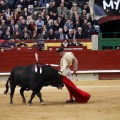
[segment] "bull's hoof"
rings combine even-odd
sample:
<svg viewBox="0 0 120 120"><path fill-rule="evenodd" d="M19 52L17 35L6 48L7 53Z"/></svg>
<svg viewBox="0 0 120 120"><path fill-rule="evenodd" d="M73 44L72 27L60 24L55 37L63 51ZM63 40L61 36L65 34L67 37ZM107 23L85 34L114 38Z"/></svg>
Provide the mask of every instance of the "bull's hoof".
<svg viewBox="0 0 120 120"><path fill-rule="evenodd" d="M28 103L28 106L31 106L31 103Z"/></svg>
<svg viewBox="0 0 120 120"><path fill-rule="evenodd" d="M26 102L26 100L22 100L22 103L25 104Z"/></svg>
<svg viewBox="0 0 120 120"><path fill-rule="evenodd" d="M45 103L43 102L40 103L43 105L45 105Z"/></svg>
<svg viewBox="0 0 120 120"><path fill-rule="evenodd" d="M12 104L14 103L10 103L10 106L14 105Z"/></svg>

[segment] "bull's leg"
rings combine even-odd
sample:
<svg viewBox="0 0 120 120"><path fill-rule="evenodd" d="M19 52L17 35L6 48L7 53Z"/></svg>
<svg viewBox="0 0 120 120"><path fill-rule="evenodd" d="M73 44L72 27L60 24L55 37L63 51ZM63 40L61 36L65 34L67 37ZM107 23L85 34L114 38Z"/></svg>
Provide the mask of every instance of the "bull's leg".
<svg viewBox="0 0 120 120"><path fill-rule="evenodd" d="M39 96L40 102L43 106L45 104L42 98L42 96L41 92L38 92L37 94L38 98Z"/></svg>
<svg viewBox="0 0 120 120"><path fill-rule="evenodd" d="M32 92L30 100L29 99L28 104L31 105L32 104L32 100L35 96L35 94L36 93Z"/></svg>
<svg viewBox="0 0 120 120"><path fill-rule="evenodd" d="M11 89L10 96L10 105L14 104L13 103L13 98L16 85L11 85Z"/></svg>
<svg viewBox="0 0 120 120"><path fill-rule="evenodd" d="M20 91L20 93L22 97L22 101L25 105L26 102L26 98L25 100L24 93L25 89L23 88L21 88Z"/></svg>

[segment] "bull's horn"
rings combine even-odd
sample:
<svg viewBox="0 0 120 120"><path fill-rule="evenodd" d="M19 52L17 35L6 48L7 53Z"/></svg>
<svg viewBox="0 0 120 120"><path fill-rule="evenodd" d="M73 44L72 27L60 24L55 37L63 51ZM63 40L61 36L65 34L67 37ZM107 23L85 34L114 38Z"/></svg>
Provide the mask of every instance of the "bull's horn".
<svg viewBox="0 0 120 120"><path fill-rule="evenodd" d="M57 73L63 76L66 76L60 71Z"/></svg>

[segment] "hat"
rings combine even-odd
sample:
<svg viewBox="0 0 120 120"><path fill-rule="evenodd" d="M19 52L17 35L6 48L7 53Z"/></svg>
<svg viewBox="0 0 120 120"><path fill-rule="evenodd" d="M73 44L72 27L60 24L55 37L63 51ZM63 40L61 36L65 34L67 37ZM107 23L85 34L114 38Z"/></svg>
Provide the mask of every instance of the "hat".
<svg viewBox="0 0 120 120"><path fill-rule="evenodd" d="M59 48L58 48L57 52L59 53L64 51L64 49L65 48L61 47Z"/></svg>
<svg viewBox="0 0 120 120"><path fill-rule="evenodd" d="M82 30L82 28L80 27L78 27L78 30Z"/></svg>

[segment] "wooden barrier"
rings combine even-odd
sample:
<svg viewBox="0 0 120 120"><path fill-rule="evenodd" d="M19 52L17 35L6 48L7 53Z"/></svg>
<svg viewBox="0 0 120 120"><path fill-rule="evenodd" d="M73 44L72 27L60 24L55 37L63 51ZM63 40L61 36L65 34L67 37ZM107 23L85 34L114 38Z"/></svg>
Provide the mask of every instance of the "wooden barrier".
<svg viewBox="0 0 120 120"><path fill-rule="evenodd" d="M120 78L120 74L119 72L115 72L114 74L114 70L120 70L120 54L119 50L107 50L103 51L95 50L96 51L88 50L74 50L72 51L77 58L79 62L78 69L78 71L100 71L103 70L108 71L112 70L111 71L110 73L99 73L99 79L100 79L106 78L104 79L112 78L110 79L115 78L115 76ZM17 66L18 65L27 65L36 63L35 56L35 52L37 52L39 56L39 63L48 64L55 64L59 65L60 60L61 58L57 52L55 51L57 50L49 51L42 51L34 50L36 51L28 50L9 50L11 51L0 52L0 73L9 72L13 69L13 67ZM59 66L58 68L55 69L59 69ZM73 67L72 65L71 68ZM111 72L113 71L113 73ZM96 72L92 72L94 73Z"/></svg>

